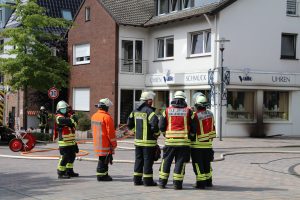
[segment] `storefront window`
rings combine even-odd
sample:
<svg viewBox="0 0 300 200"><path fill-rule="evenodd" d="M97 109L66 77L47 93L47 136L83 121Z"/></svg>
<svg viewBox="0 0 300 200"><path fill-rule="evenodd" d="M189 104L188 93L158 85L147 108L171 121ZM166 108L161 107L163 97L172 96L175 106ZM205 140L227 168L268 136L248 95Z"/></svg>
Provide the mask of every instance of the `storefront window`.
<svg viewBox="0 0 300 200"><path fill-rule="evenodd" d="M254 119L254 92L248 91L228 91L227 98L227 120L232 121L253 121Z"/></svg>
<svg viewBox="0 0 300 200"><path fill-rule="evenodd" d="M274 121L283 120L288 120L289 116L289 111L288 113L289 107L289 93L287 92L269 91L265 91L264 94L264 112L263 116L264 120L276 120Z"/></svg>

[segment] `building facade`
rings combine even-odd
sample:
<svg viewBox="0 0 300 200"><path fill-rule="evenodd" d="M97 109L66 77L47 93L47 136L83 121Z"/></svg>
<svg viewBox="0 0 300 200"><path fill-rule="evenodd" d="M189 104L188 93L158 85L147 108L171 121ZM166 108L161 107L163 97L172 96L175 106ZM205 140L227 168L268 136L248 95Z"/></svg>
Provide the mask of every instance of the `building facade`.
<svg viewBox="0 0 300 200"><path fill-rule="evenodd" d="M297 103L300 99L299 39L297 38L300 32L299 2L290 0L273 1L269 0L261 1L257 0L249 1L243 0L203 1L172 1L164 0L136 2L132 1L113 3L113 1L98 1L94 7L88 5L93 1L86 0L74 22L79 25L89 14L95 26L86 31L87 25L76 30L76 25L69 33L69 38L75 35L80 35L80 41L75 38L69 41L69 55L73 60L79 58L79 65L73 65L71 71L70 99L73 99L73 104L80 106L80 99L90 99L89 104L85 103L85 111L94 112L93 104L101 97L107 96L112 98L115 104L113 109L114 117L118 124L126 123L126 119L139 100L140 95L143 90L153 90L156 94L154 105L158 111L165 109L169 105L175 91L182 90L187 94L187 104L193 107L193 95L198 92L207 94L211 103L211 109L214 113L216 118L217 132L218 136L254 136L258 137L281 134L288 135L299 135ZM92 45L97 40L108 41L110 37L114 37L112 43ZM225 50L219 51L223 46L218 42L223 38L231 40L225 44ZM77 92L71 92L79 88L88 88L88 92ZM81 54L81 44L91 44ZM108 68L108 75L95 75ZM74 48L82 55L74 58ZM224 82L222 100L220 93L222 80ZM106 29L110 23L114 24L115 28ZM110 64L105 62L108 58L112 59ZM87 64L85 60L85 55L89 59ZM103 68L104 62L109 65ZM99 92L93 87L100 88ZM112 89L103 90L103 87ZM91 82L94 86L88 86ZM121 9L127 7L131 9Z"/></svg>

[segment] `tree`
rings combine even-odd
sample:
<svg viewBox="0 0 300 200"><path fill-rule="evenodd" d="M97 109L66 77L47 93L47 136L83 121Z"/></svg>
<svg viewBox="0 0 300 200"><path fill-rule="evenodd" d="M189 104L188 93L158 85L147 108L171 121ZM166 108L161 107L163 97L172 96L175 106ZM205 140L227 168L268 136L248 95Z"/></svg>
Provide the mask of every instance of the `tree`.
<svg viewBox="0 0 300 200"><path fill-rule="evenodd" d="M4 5L13 9L14 9L15 19L19 25L14 28L5 28L0 34L0 36L9 39L4 45L14 47L4 53L11 55L9 58L0 58L0 70L8 78L6 84L10 85L13 90L17 90L22 89L24 92L24 113L26 113L27 105L27 89L32 88L44 92L54 85L59 88L63 87L67 87L68 82L69 67L67 62L61 57L53 55L52 47L64 40L63 35L64 31L55 32L55 30L66 30L70 26L70 22L61 18L53 18L47 15L46 9L38 5L36 0L27 0L25 4L23 0L16 0L16 5Z"/></svg>

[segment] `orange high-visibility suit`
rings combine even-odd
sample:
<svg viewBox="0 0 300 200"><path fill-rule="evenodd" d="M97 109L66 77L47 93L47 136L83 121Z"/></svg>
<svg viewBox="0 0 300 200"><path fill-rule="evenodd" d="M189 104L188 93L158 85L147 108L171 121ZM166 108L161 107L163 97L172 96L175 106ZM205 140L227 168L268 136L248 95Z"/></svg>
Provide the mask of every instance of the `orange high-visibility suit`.
<svg viewBox="0 0 300 200"><path fill-rule="evenodd" d="M93 135L93 139L94 149L96 155L99 156L99 160L97 170L97 176L101 177L108 176L108 163L103 162L109 155L112 159L112 156L111 156L114 152L114 150L117 146L114 124L113 120L109 113L103 110L99 110L92 116L91 121Z"/></svg>

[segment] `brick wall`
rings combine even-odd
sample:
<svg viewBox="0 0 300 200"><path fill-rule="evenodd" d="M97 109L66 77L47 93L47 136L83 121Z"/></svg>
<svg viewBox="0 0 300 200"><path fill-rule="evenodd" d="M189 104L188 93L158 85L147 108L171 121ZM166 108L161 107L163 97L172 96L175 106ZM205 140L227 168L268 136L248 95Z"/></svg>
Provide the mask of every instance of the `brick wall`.
<svg viewBox="0 0 300 200"><path fill-rule="evenodd" d="M107 97L112 100L114 104L109 110L116 123L117 119L117 110L118 100L117 95L118 77L118 26L110 15L102 6L98 1L92 0L86 0L79 12L75 20L74 25L70 30L68 34L68 56L71 67L69 94L69 103L73 106L73 88L90 88L90 115L96 112L95 104L98 103L99 99ZM78 44L83 44L85 43L90 43L90 64L78 65L73 66L73 45ZM91 20L86 22L85 19L85 8L90 6L91 14Z"/></svg>

